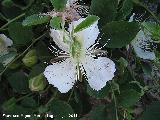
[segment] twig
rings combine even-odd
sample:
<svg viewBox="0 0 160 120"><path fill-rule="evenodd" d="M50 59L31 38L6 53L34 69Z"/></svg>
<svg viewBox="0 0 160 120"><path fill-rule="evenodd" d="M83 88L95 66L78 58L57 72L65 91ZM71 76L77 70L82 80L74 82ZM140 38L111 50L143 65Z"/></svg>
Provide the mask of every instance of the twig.
<svg viewBox="0 0 160 120"><path fill-rule="evenodd" d="M33 94L34 93L30 93L28 94L23 96L17 99L17 103L18 102L24 99L24 98L29 96Z"/></svg>
<svg viewBox="0 0 160 120"><path fill-rule="evenodd" d="M19 19L24 16L25 16L25 13L24 13L22 14L21 14L18 16L9 21L0 28L0 30L4 29L6 27L11 23Z"/></svg>

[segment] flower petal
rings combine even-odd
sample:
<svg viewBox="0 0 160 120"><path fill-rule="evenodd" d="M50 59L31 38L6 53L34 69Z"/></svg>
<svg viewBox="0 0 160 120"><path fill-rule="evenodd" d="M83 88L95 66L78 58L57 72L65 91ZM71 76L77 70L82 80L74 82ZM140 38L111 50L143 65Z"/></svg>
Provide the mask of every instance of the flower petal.
<svg viewBox="0 0 160 120"><path fill-rule="evenodd" d="M12 40L3 34L0 34L0 39L1 39L5 42L5 46L8 47L8 46L12 46L13 42Z"/></svg>
<svg viewBox="0 0 160 120"><path fill-rule="evenodd" d="M49 83L50 84L51 84L58 88L58 89L61 93L65 93L69 91L73 86L76 80L76 69L70 58L69 58L64 61L60 63L55 63L52 65L47 66L44 72L44 74L47 79Z"/></svg>
<svg viewBox="0 0 160 120"><path fill-rule="evenodd" d="M114 72L116 71L114 62L108 58L104 57L100 57L97 59L95 59L91 57L87 56L85 60L84 62L83 60L83 64L82 62L84 68L86 72L86 75L88 79L89 84L91 87L92 88L98 91L99 90L100 90L105 86L107 81L112 80L112 79L114 76Z"/></svg>
<svg viewBox="0 0 160 120"><path fill-rule="evenodd" d="M53 39L53 40L58 47L64 51L68 53L69 53L69 45L66 43L64 41L65 35L64 37L65 33L61 30L58 30L52 29L49 31L51 31L50 35Z"/></svg>
<svg viewBox="0 0 160 120"><path fill-rule="evenodd" d="M77 1L79 0L68 0L66 6L66 7L70 7L71 6Z"/></svg>
<svg viewBox="0 0 160 120"><path fill-rule="evenodd" d="M84 42L84 47L87 49L92 45L94 44L99 34L98 23L98 21L96 21L96 22L87 28L77 33L75 33L75 36L83 40ZM86 19L84 18L82 18L77 21L73 21L69 26L69 30L70 32L73 28L71 27L74 26L74 28L84 20Z"/></svg>
<svg viewBox="0 0 160 120"><path fill-rule="evenodd" d="M131 43L134 49L134 50L138 57L145 59L152 60L154 60L156 58L155 53L151 50L150 45L152 42L151 38L148 34L147 37L142 30L140 30L137 35L136 38L131 42L133 43Z"/></svg>

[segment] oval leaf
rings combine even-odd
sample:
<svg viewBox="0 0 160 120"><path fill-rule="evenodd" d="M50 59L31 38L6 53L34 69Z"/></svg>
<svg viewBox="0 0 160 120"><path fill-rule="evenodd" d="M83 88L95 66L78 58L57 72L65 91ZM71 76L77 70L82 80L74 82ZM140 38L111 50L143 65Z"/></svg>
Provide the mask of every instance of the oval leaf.
<svg viewBox="0 0 160 120"><path fill-rule="evenodd" d="M117 10L117 6L118 0L93 0L91 1L90 14L92 14L96 15L100 17L100 24L101 26L105 24L107 23L105 22L110 22L114 20L116 16Z"/></svg>
<svg viewBox="0 0 160 120"><path fill-rule="evenodd" d="M139 98L140 100L141 94L135 90L131 89L126 90L126 89L122 91L121 91L119 96L118 97L118 102L119 106L121 106L125 108L126 108L133 106L137 101L138 103Z"/></svg>
<svg viewBox="0 0 160 120"><path fill-rule="evenodd" d="M55 29L60 29L61 27L61 17L53 17L50 21L50 26Z"/></svg>
<svg viewBox="0 0 160 120"><path fill-rule="evenodd" d="M50 19L50 17L48 16L44 16L37 14L33 14L35 15L28 16L22 23L23 26L29 26L36 25L48 22Z"/></svg>
<svg viewBox="0 0 160 120"><path fill-rule="evenodd" d="M73 117L74 113L74 112L71 106L65 102L63 101L58 100L54 100L50 105L50 110L53 114L56 120L64 120L62 119L69 120L75 120L75 117Z"/></svg>
<svg viewBox="0 0 160 120"><path fill-rule="evenodd" d="M55 9L59 11L62 11L64 9L67 2L67 0L50 0L54 8Z"/></svg>
<svg viewBox="0 0 160 120"><path fill-rule="evenodd" d="M14 44L17 45L25 45L30 42L31 42L31 41L33 38L33 33L30 27L26 27L22 26L21 22L14 22L10 24L8 30L9 28L9 34L12 39Z"/></svg>
<svg viewBox="0 0 160 120"><path fill-rule="evenodd" d="M99 17L92 15L90 16L89 16L78 25L76 27L74 30L75 33L81 31L86 28L90 26L99 19Z"/></svg>
<svg viewBox="0 0 160 120"><path fill-rule="evenodd" d="M154 102L150 105L149 105L142 115L142 120L160 120L160 101L155 101L157 102Z"/></svg>
<svg viewBox="0 0 160 120"><path fill-rule="evenodd" d="M104 26L102 31L103 33L103 35L100 41L101 43L101 44L105 45L106 43L106 47L111 48L120 48L129 44L136 36L139 30L139 24L134 22L119 21L116 21L109 23Z"/></svg>

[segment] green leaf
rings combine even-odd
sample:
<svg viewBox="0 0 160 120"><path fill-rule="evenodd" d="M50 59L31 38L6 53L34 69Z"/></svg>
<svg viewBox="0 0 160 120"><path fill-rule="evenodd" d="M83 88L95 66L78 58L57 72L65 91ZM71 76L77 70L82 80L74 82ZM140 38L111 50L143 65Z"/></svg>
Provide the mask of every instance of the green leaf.
<svg viewBox="0 0 160 120"><path fill-rule="evenodd" d="M22 106L18 105L15 105L13 110L11 111L4 112L7 114L12 116L15 115L19 115L19 117L10 117L6 119L8 120L24 120L22 119L29 120L37 120L32 118L34 117L33 113L33 109L26 108ZM26 117L25 119L25 115L31 115L30 119L29 116L27 119Z"/></svg>
<svg viewBox="0 0 160 120"><path fill-rule="evenodd" d="M122 77L125 73L126 75L125 70L128 65L128 62L122 57L118 60L118 70L121 76L122 74Z"/></svg>
<svg viewBox="0 0 160 120"><path fill-rule="evenodd" d="M89 120L105 120L106 118L106 112L108 111L105 111L105 106L103 105L99 105L101 106L97 106L94 110L92 110L89 115Z"/></svg>
<svg viewBox="0 0 160 120"><path fill-rule="evenodd" d="M67 0L50 0L55 10L62 11L64 9L67 2Z"/></svg>
<svg viewBox="0 0 160 120"><path fill-rule="evenodd" d="M147 109L143 112L142 116L142 119L140 120L160 120L160 101L156 101L154 102L146 108Z"/></svg>
<svg viewBox="0 0 160 120"><path fill-rule="evenodd" d="M50 105L50 109L49 107L50 110L53 114L56 120L65 120L63 119L68 120L75 120L75 118L70 116L75 114L74 113L74 112L71 106L65 102L63 101L58 100L54 100Z"/></svg>
<svg viewBox="0 0 160 120"><path fill-rule="evenodd" d="M89 16L78 25L76 27L74 30L75 33L81 31L86 28L90 26L98 20L99 20L99 17L95 16L96 15L93 15Z"/></svg>
<svg viewBox="0 0 160 120"><path fill-rule="evenodd" d="M0 63L0 72L1 72L5 69L2 63Z"/></svg>
<svg viewBox="0 0 160 120"><path fill-rule="evenodd" d="M8 7L8 8L13 6L14 4L15 3L11 0L3 0L1 4L6 7Z"/></svg>
<svg viewBox="0 0 160 120"><path fill-rule="evenodd" d="M39 113L41 114L42 113L46 113L48 111L48 107L45 105L41 105L38 109Z"/></svg>
<svg viewBox="0 0 160 120"><path fill-rule="evenodd" d="M12 111L14 108L16 104L16 99L13 97L3 103L2 108L4 111Z"/></svg>
<svg viewBox="0 0 160 120"><path fill-rule="evenodd" d="M8 64L16 57L17 53L15 52L9 52L9 53L2 55L0 55L0 63L1 63L5 66Z"/></svg>
<svg viewBox="0 0 160 120"><path fill-rule="evenodd" d="M110 90L110 86L107 82L107 85L105 87L98 91L94 90L88 85L87 86L87 93L91 96L96 98L100 98L100 99L105 97L109 94Z"/></svg>
<svg viewBox="0 0 160 120"><path fill-rule="evenodd" d="M45 6L44 7L44 2L47 6L47 3L45 3L49 1L40 0L35 0L37 1L34 0L34 5L33 3L26 12L26 16L29 16L35 14L43 13L43 10ZM51 2L49 2L49 3L50 3Z"/></svg>
<svg viewBox="0 0 160 120"><path fill-rule="evenodd" d="M49 50L47 46L44 42L45 41L40 41L36 44L36 48L35 48L37 52L37 55L40 61L44 62L49 61L53 58L53 54L49 54L52 52L50 51ZM50 56L51 56L51 57L50 58Z"/></svg>
<svg viewBox="0 0 160 120"><path fill-rule="evenodd" d="M147 22L143 22L142 25L144 28L146 32L150 32L151 33L153 38L155 39L153 40L159 40L160 42L160 25L155 23Z"/></svg>
<svg viewBox="0 0 160 120"><path fill-rule="evenodd" d="M117 8L118 0L93 0L91 1L90 14L96 15L100 17L100 21L99 21L101 26L102 26L108 22L110 22L114 20L116 16L117 10Z"/></svg>
<svg viewBox="0 0 160 120"><path fill-rule="evenodd" d="M45 23L49 22L50 18L49 16L39 15L40 14L35 14L30 16L28 16L24 21L23 19L22 25L25 26L31 26Z"/></svg>
<svg viewBox="0 0 160 120"><path fill-rule="evenodd" d="M21 23L19 22L15 22L10 24L8 30L9 28L9 33L11 38L12 38L14 44L19 45L25 45L33 39L33 34L31 28L27 27L23 27Z"/></svg>
<svg viewBox="0 0 160 120"><path fill-rule="evenodd" d="M29 92L29 86L27 76L22 72L18 72L11 74L8 78L8 80L11 86L16 92L20 93L24 93Z"/></svg>
<svg viewBox="0 0 160 120"><path fill-rule="evenodd" d="M132 0L124 0L122 8L119 10L117 14L119 15L117 15L118 17L117 16L118 20L126 19L127 16L132 12L133 6Z"/></svg>
<svg viewBox="0 0 160 120"><path fill-rule="evenodd" d="M100 41L100 43L104 45L106 44L106 47L111 48L120 48L125 46L129 44L136 36L139 30L139 24L134 22L118 21L114 21L109 23L104 26L102 31L103 33L103 35Z"/></svg>
<svg viewBox="0 0 160 120"><path fill-rule="evenodd" d="M145 73L143 74L149 77L152 77L152 66L147 63L143 62L141 64L143 72Z"/></svg>
<svg viewBox="0 0 160 120"><path fill-rule="evenodd" d="M28 77L30 79L35 77L44 72L46 66L44 65L46 64L41 63L39 64L38 64L32 67L31 71Z"/></svg>
<svg viewBox="0 0 160 120"><path fill-rule="evenodd" d="M136 101L137 103L141 96L141 93L137 92L136 90L130 89L125 89L121 91L119 96L118 97L118 105L123 107L126 108L130 107L134 105L135 105Z"/></svg>
<svg viewBox="0 0 160 120"><path fill-rule="evenodd" d="M21 101L21 105L26 108L36 108L38 106L35 100L31 97L26 97Z"/></svg>
<svg viewBox="0 0 160 120"><path fill-rule="evenodd" d="M99 105L92 110L91 111L89 114L89 120L116 120L115 115L115 110L114 105L112 102L111 104L105 105Z"/></svg>
<svg viewBox="0 0 160 120"><path fill-rule="evenodd" d="M61 27L61 20L62 22L61 17L53 17L50 21L50 26L55 29L60 29Z"/></svg>
<svg viewBox="0 0 160 120"><path fill-rule="evenodd" d="M9 20L13 19L18 16L23 14L24 12L19 8L15 6L6 7L1 5L1 11L4 16L8 19L11 19Z"/></svg>

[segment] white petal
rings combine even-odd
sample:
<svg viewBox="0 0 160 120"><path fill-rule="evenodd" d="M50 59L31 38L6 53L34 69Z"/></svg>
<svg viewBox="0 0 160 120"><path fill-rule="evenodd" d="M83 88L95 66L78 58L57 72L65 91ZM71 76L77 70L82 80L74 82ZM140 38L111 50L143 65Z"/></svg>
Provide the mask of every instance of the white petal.
<svg viewBox="0 0 160 120"><path fill-rule="evenodd" d="M105 86L107 81L112 80L112 79L114 76L114 72L116 71L114 62L108 58L104 57L100 57L97 59L95 59L91 57L87 56L84 62L82 63L84 68L86 72L86 75L88 79L88 82L91 87L92 88L98 91L99 90L100 90Z"/></svg>
<svg viewBox="0 0 160 120"><path fill-rule="evenodd" d="M64 61L60 63L55 63L52 65L47 66L44 72L44 74L47 79L49 83L50 84L51 84L58 88L58 89L61 93L65 93L69 91L73 86L76 80L76 69L70 58L69 58Z"/></svg>
<svg viewBox="0 0 160 120"><path fill-rule="evenodd" d="M99 34L98 23L98 21L96 21L96 22L87 28L77 33L75 33L75 37L76 36L84 41L84 45L87 50L91 45L93 45L94 44ZM72 22L69 27L69 31L73 30L72 29L72 26L74 26L74 28L84 20L86 19L84 18L82 18L77 21Z"/></svg>
<svg viewBox="0 0 160 120"><path fill-rule="evenodd" d="M5 42L6 47L11 46L12 46L13 42L10 38L6 37L4 34L0 34L0 38Z"/></svg>
<svg viewBox="0 0 160 120"><path fill-rule="evenodd" d="M69 45L66 43L64 41L65 36L63 36L67 34L63 34L65 33L61 30L50 29L52 30L50 30L51 32L50 36L54 39L53 40L58 47L64 51L68 53L69 53Z"/></svg>
<svg viewBox="0 0 160 120"><path fill-rule="evenodd" d="M128 22L133 22L134 20L135 13L133 13Z"/></svg>
<svg viewBox="0 0 160 120"><path fill-rule="evenodd" d="M77 1L79 0L68 0L66 6L66 7L70 7L71 6Z"/></svg>
<svg viewBox="0 0 160 120"><path fill-rule="evenodd" d="M145 35L143 31L141 30L140 30L137 35L136 38L131 42L133 43L131 43L137 56L144 59L153 60L156 58L155 53L152 51L146 50L149 49L150 49L150 45L149 45L151 41L152 43L151 37L149 35Z"/></svg>

